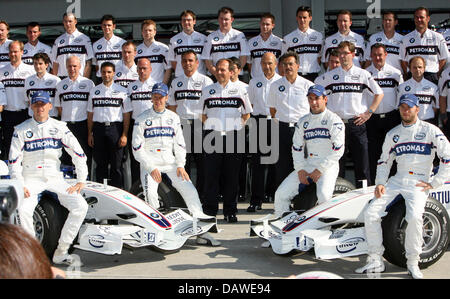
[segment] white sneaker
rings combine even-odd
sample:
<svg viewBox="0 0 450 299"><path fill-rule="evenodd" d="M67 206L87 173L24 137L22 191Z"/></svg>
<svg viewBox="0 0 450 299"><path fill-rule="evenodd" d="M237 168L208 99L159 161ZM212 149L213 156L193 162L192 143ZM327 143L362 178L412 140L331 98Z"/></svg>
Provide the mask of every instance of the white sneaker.
<svg viewBox="0 0 450 299"><path fill-rule="evenodd" d="M76 257L73 255L68 254L68 252L57 249L54 254L52 260L54 264L59 264L71 266L76 266L80 267L83 266L83 265L78 256Z"/></svg>
<svg viewBox="0 0 450 299"><path fill-rule="evenodd" d="M355 270L355 273L359 274L368 273L380 273L385 271L385 266L383 261L381 257L377 256L373 255L375 256L368 256L366 265Z"/></svg>
<svg viewBox="0 0 450 299"><path fill-rule="evenodd" d="M423 274L420 270L420 269L418 265L409 265L407 266L408 274L411 275L413 279L421 279L423 278Z"/></svg>
<svg viewBox="0 0 450 299"><path fill-rule="evenodd" d="M204 233L204 234L197 236L196 243L200 245L209 245L215 247L220 246L221 244L221 242L215 239L208 233Z"/></svg>

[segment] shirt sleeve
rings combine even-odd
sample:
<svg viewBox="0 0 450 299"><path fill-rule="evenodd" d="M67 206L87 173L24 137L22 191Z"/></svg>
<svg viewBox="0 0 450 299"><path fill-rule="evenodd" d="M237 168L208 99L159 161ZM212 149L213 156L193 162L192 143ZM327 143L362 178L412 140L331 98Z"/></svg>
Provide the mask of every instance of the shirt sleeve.
<svg viewBox="0 0 450 299"><path fill-rule="evenodd" d="M388 133L383 144L382 149L382 153L377 163L376 177L375 181L375 185L385 185L387 182L392 164L395 159L395 153L392 149L392 140L393 136Z"/></svg>
<svg viewBox="0 0 450 299"><path fill-rule="evenodd" d="M139 118L135 122L133 126L132 137L132 151L135 158L146 171L150 173L155 169L155 167L150 158L150 156L145 153L144 144L145 146L145 138L144 133L145 133L143 120Z"/></svg>
<svg viewBox="0 0 450 299"><path fill-rule="evenodd" d="M19 181L23 184L24 180L22 173L23 167L22 168L23 153L24 141L23 137L16 128L14 131L11 142L11 145L9 153L9 167L10 177Z"/></svg>
<svg viewBox="0 0 450 299"><path fill-rule="evenodd" d="M64 125L64 134L62 140L64 148L68 154L72 157L72 161L75 167L77 178L77 182L85 183L87 179L88 174L87 159L85 154L81 146L76 138L70 130Z"/></svg>
<svg viewBox="0 0 450 299"><path fill-rule="evenodd" d="M180 119L177 117L175 121L176 122L174 126L175 132L173 143L174 149L173 147L175 158L175 160L177 167L184 167L186 163L186 147L182 129Z"/></svg>
<svg viewBox="0 0 450 299"><path fill-rule="evenodd" d="M433 177L431 184L433 188L437 188L443 185L450 177L450 144L448 140L439 128L436 127L433 135L434 135L433 145L436 147L436 152L438 157L440 161L438 173Z"/></svg>
<svg viewBox="0 0 450 299"><path fill-rule="evenodd" d="M322 173L326 172L329 169L339 162L339 159L343 156L344 152L345 144L345 126L341 120L334 119L332 125L330 129L330 135L331 147L329 148L329 152L327 156L322 160L318 166L318 170Z"/></svg>

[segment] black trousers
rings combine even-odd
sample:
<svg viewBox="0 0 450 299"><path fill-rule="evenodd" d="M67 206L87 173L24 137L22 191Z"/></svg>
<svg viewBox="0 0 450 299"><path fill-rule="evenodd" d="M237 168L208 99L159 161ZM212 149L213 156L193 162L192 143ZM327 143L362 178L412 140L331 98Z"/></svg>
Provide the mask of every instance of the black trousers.
<svg viewBox="0 0 450 299"><path fill-rule="evenodd" d="M279 137L279 145L278 143L279 151L279 158L275 166L275 191L286 177L294 170L292 154L293 137L296 128L288 123L279 121L279 131L278 129ZM277 146L276 144L273 146Z"/></svg>
<svg viewBox="0 0 450 299"><path fill-rule="evenodd" d="M83 150L87 158L87 162L89 177L90 179L92 176L91 172L92 160L92 148L88 144L88 137L87 120L76 122L67 122L67 126L76 138ZM62 164L67 165L73 165L71 158L64 150L61 159Z"/></svg>
<svg viewBox="0 0 450 299"><path fill-rule="evenodd" d="M93 157L96 163L96 181L102 183L105 178L110 179L108 184L119 188L123 188L123 172L122 161L124 148L118 146L118 143L123 130L123 122L114 122L109 125L103 124L105 123L94 122L93 129L94 144L93 151Z"/></svg>
<svg viewBox="0 0 450 299"><path fill-rule="evenodd" d="M252 180L251 183L251 194L250 205L261 205L266 194L273 197L275 192L274 188L275 164L261 164L261 158L270 154L263 152L260 146L260 138L266 138L267 146L271 147L271 122L273 121L265 116L252 116L255 120L256 126L256 130L251 133L256 134L257 152L252 154L251 165Z"/></svg>
<svg viewBox="0 0 450 299"><path fill-rule="evenodd" d="M390 112L383 114L373 114L366 123L368 143L369 162L370 172L370 178L374 184L376 175L377 163L381 155L382 151L382 146L384 142L387 132L396 126L401 123L400 115L398 110L394 110Z"/></svg>
<svg viewBox="0 0 450 299"><path fill-rule="evenodd" d="M130 124L127 136L127 145L125 150L124 148L124 156L126 156L126 152L127 150L130 158L130 162L131 180L132 180L131 184L135 183L136 181L140 181L140 164L135 158L133 154L132 145L132 135L135 121L132 117L130 120ZM125 161L126 157L124 157Z"/></svg>
<svg viewBox="0 0 450 299"><path fill-rule="evenodd" d="M183 130L183 135L185 140L187 153L186 158L186 162L185 169L192 181L193 170L195 165L196 173L195 185L200 198L203 202L203 198L204 168L203 164L202 129L202 123L200 119L181 119L181 122Z"/></svg>
<svg viewBox="0 0 450 299"><path fill-rule="evenodd" d="M450 141L450 112L447 112L447 123L443 125L443 131L449 141Z"/></svg>
<svg viewBox="0 0 450 299"><path fill-rule="evenodd" d="M206 215L216 216L218 212L218 197L222 184L223 206L223 212L224 216L235 215L237 212L237 198L239 187L239 172L244 154L238 151L237 142L244 134L243 130L226 132L228 133L222 136L220 132L204 130L204 139L209 140L203 144L213 144L217 150L211 151L205 148L205 152L203 158L204 174L203 195L203 210ZM233 142L234 146L227 149L225 144Z"/></svg>
<svg viewBox="0 0 450 299"><path fill-rule="evenodd" d="M28 109L25 109L17 111L12 111L4 110L1 115L2 117L2 138L1 155L3 160L8 160L12 137L14 132L14 127L19 124L23 122L29 118Z"/></svg>
<svg viewBox="0 0 450 299"><path fill-rule="evenodd" d="M345 152L343 156L339 161L340 167L339 177L345 177L345 162L350 154L354 165L355 179L355 184L358 188L363 186L361 180L367 180L368 187L373 184L370 178L370 172L368 148L368 139L367 134L366 123L359 126L355 125L353 119L349 119L345 124Z"/></svg>

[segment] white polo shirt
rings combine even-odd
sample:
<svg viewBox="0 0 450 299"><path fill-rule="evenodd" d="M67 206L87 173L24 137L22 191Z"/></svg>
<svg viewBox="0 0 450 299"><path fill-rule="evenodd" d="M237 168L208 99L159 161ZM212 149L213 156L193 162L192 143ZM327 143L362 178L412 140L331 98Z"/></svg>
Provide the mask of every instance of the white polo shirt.
<svg viewBox="0 0 450 299"><path fill-rule="evenodd" d="M72 80L68 77L58 83L56 87L55 102L55 106L62 108L61 120L68 122L77 122L87 120L87 107L90 91L95 85L93 81L80 75L74 80Z"/></svg>
<svg viewBox="0 0 450 299"><path fill-rule="evenodd" d="M93 112L93 122L123 122L123 114L132 111L131 105L126 89L118 84L113 83L109 88L102 83L93 88L90 92L87 109L88 112Z"/></svg>
<svg viewBox="0 0 450 299"><path fill-rule="evenodd" d="M318 77L314 83L324 86L326 90L330 93L328 96L327 108L338 115L341 119L346 120L353 118L367 111L369 107L368 102L370 100L365 100L364 96L370 97L371 100L375 94L384 94L381 88L376 82L369 72L353 65L347 72L340 66Z"/></svg>
<svg viewBox="0 0 450 299"><path fill-rule="evenodd" d="M24 95L25 91L25 79L35 73L34 67L21 62L17 68L15 68L9 63L5 66L0 69L0 82L4 84L7 101L7 106L3 109L10 111L17 111L29 108Z"/></svg>
<svg viewBox="0 0 450 299"><path fill-rule="evenodd" d="M384 95L382 100L375 112L377 114L382 114L390 112L397 109L397 100L398 86L403 83L403 79L402 72L398 69L386 63L380 70L371 65L366 69L372 76L381 88ZM372 97L369 97L368 100L372 100ZM370 106L371 102L366 103Z"/></svg>
<svg viewBox="0 0 450 299"><path fill-rule="evenodd" d="M268 100L270 87L272 83L280 79L282 77L278 74L276 72L271 79L267 79L264 74L261 76L256 77L251 79L249 83L248 89L249 99L253 106L253 115L257 116L258 115L270 116L270 108L268 105Z"/></svg>
<svg viewBox="0 0 450 299"><path fill-rule="evenodd" d="M283 122L295 124L300 118L309 113L310 109L307 97L307 93L310 86L314 85L312 82L298 75L294 83L291 84L284 76L271 84L269 91L268 106L276 109L276 113L275 118Z"/></svg>
<svg viewBox="0 0 450 299"><path fill-rule="evenodd" d="M322 63L328 62L330 52L334 49L337 49L338 45L343 41L347 41L352 42L355 46L356 51L355 52L355 56L353 60L353 64L358 67L361 67L361 62L365 60L365 51L366 47L365 45L364 38L360 35L352 31L350 31L348 35L343 35L339 31L334 34L326 38L325 40L321 58Z"/></svg>
<svg viewBox="0 0 450 299"><path fill-rule="evenodd" d="M172 68L169 62L169 47L162 43L155 40L152 44L148 47L143 43L137 46L137 54L135 59L136 65L139 58L143 58L144 57L149 59L151 63L152 70L151 75L153 79L157 82L163 82L165 70Z"/></svg>
<svg viewBox="0 0 450 299"><path fill-rule="evenodd" d="M204 130L212 130L222 132L243 129L242 119L242 115L250 113L253 111L248 96L247 89L243 87L240 83L229 81L225 87L217 82L211 85L206 86L202 91L202 95L199 102L200 106L203 110L202 114L206 114L207 118L204 124Z"/></svg>
<svg viewBox="0 0 450 299"><path fill-rule="evenodd" d="M135 119L143 112L148 109L149 109L153 106L151 96L152 98L152 88L156 83L151 76L144 82L137 80L129 84L127 90L128 95L131 103L132 109L132 118Z"/></svg>
<svg viewBox="0 0 450 299"><path fill-rule="evenodd" d="M22 59L23 62L29 65L33 65L33 56L38 53L45 53L49 56L50 60L52 57L51 52L52 48L49 46L39 41L38 42L35 47L29 42L28 42L24 45L24 49Z"/></svg>
<svg viewBox="0 0 450 299"><path fill-rule="evenodd" d="M427 29L422 36L416 29L404 36L400 50L400 54L401 60L408 62L415 56L420 56L424 58L426 63L425 71L435 73L439 72L439 60L446 60L449 58L449 54L445 40L442 34L431 30Z"/></svg>
<svg viewBox="0 0 450 299"><path fill-rule="evenodd" d="M321 70L321 66L319 65L318 58L320 58L322 54L322 49L324 41L322 33L319 32L313 29L309 28L304 32L297 28L283 38L284 43L283 48L283 53L290 51L294 51L299 55L300 63L299 73L305 74L312 73L319 73Z"/></svg>
<svg viewBox="0 0 450 299"><path fill-rule="evenodd" d="M0 106L5 106L7 104L6 91L3 84L1 82L0 85Z"/></svg>
<svg viewBox="0 0 450 299"><path fill-rule="evenodd" d="M247 43L246 37L242 32L232 28L230 31L224 34L219 29L215 31L208 35L206 44L205 45L203 53L203 60L211 60L213 65L216 65L217 61L223 58L237 57L238 58L241 56L249 56L250 54Z"/></svg>
<svg viewBox="0 0 450 299"><path fill-rule="evenodd" d="M129 68L124 64L122 60L117 63L117 64L115 68L115 74L114 83L120 84L122 87L127 88L130 83L135 81L139 79L139 77L137 73L137 65L135 64L130 68Z"/></svg>
<svg viewBox="0 0 450 299"><path fill-rule="evenodd" d="M387 54L386 62L395 68L402 70L400 60L400 47L402 43L403 35L396 32L392 38L387 38L384 32L380 31L370 36L365 53L365 61L371 61L371 46L378 43L385 45Z"/></svg>
<svg viewBox="0 0 450 299"><path fill-rule="evenodd" d="M176 113L183 119L196 119L201 117L202 112L202 108L199 104L203 89L207 86L213 84L213 81L207 76L196 71L191 77L187 77L184 73L181 76L177 77L172 81L169 93L168 106L177 106Z"/></svg>
<svg viewBox="0 0 450 299"><path fill-rule="evenodd" d="M400 97L404 94L413 94L419 98L419 104L420 110L418 116L420 120L426 120L434 118L435 114L433 108L435 108L438 100L439 102L439 96L438 87L433 83L423 78L419 83L413 77L399 86L398 97L398 104Z"/></svg>
<svg viewBox="0 0 450 299"><path fill-rule="evenodd" d="M66 59L71 56L76 56L80 59L81 65L80 71L80 75L84 75L83 74L87 61L93 58L93 53L92 46L90 38L86 35L76 30L71 34L65 33L60 36L56 39L52 48L52 56L51 58L52 62L58 63L58 76L68 76L66 65Z"/></svg>
<svg viewBox="0 0 450 299"><path fill-rule="evenodd" d="M42 78L40 78L35 74L30 76L26 78L24 88L26 100L29 106L28 111L29 117L33 116L33 111L30 106L32 94L39 91L45 91L49 93L51 102L53 106L49 114L52 117L58 116L58 112L55 104L55 100L56 86L61 80L60 78L47 72L46 72Z"/></svg>
<svg viewBox="0 0 450 299"><path fill-rule="evenodd" d="M93 50L94 58L92 64L98 66L98 70L95 75L100 78L101 76L101 67L102 63L106 62L110 62L116 65L122 58L122 45L127 41L115 35L114 35L107 41L104 36L93 44Z"/></svg>
<svg viewBox="0 0 450 299"><path fill-rule="evenodd" d="M204 34L195 31L189 35L183 31L173 36L170 40L169 49L169 53L168 57L170 62L176 62L175 77L178 77L184 74L181 63L181 54L189 50L194 51L197 55L199 62L198 72L206 75L206 68L202 59L202 54L207 38Z"/></svg>
<svg viewBox="0 0 450 299"><path fill-rule="evenodd" d="M261 58L265 53L270 52L274 54L277 59L281 56L282 50L283 40L279 37L273 34L271 34L265 42L260 34L252 38L248 41L248 45L250 56L247 62L251 65L251 77L253 78L257 77L264 76L261 66Z"/></svg>
<svg viewBox="0 0 450 299"><path fill-rule="evenodd" d="M438 85L440 96L443 96L447 98L447 112L450 112L450 67L447 67L441 74L441 79L440 77Z"/></svg>
<svg viewBox="0 0 450 299"><path fill-rule="evenodd" d="M10 61L9 54L9 44L13 41L9 39L6 39L4 43L0 45L0 68L7 65Z"/></svg>

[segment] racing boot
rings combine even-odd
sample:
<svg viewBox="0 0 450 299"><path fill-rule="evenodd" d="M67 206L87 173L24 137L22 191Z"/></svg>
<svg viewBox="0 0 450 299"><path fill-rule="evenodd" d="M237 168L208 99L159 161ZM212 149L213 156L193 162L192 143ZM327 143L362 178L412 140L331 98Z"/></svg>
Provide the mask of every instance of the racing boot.
<svg viewBox="0 0 450 299"><path fill-rule="evenodd" d="M412 265L408 264L407 266L408 274L412 276L413 279L423 279L423 274L420 270L419 266L416 264Z"/></svg>
<svg viewBox="0 0 450 299"><path fill-rule="evenodd" d="M196 243L200 245L209 245L215 247L220 246L221 244L221 242L214 239L209 233L205 233L198 236L197 235Z"/></svg>
<svg viewBox="0 0 450 299"><path fill-rule="evenodd" d="M355 270L355 273L359 274L368 273L381 273L385 271L385 266L381 256L374 254L368 256L366 265L362 267Z"/></svg>
<svg viewBox="0 0 450 299"><path fill-rule="evenodd" d="M77 266L79 267L84 266L83 265L78 256L75 256L68 253L68 250L70 245L64 244L60 244L57 249L56 249L54 254L52 260L54 264L59 264L71 266Z"/></svg>

